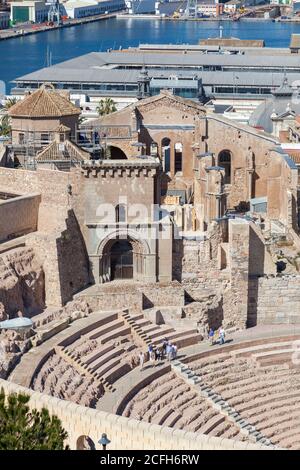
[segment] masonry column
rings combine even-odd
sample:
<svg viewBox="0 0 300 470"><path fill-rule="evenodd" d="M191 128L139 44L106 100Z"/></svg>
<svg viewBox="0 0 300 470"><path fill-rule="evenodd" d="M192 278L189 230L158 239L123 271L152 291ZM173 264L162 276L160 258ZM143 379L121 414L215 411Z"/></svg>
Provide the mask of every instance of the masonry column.
<svg viewBox="0 0 300 470"><path fill-rule="evenodd" d="M226 327L235 326L239 328L246 328L247 324L248 308L248 294L249 272L249 249L250 227L248 222L242 219L229 220L229 261L231 288L227 292L225 297L224 314L224 323Z"/></svg>

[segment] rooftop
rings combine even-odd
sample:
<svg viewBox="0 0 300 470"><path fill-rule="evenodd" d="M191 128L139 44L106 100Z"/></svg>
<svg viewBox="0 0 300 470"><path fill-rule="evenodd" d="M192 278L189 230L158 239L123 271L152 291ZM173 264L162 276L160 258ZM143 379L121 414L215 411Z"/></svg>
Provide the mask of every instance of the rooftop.
<svg viewBox="0 0 300 470"><path fill-rule="evenodd" d="M9 115L15 117L41 118L42 117L59 117L80 114L80 110L71 103L68 99L57 92L51 87L44 85L42 87L27 96L22 100L19 101L9 109Z"/></svg>

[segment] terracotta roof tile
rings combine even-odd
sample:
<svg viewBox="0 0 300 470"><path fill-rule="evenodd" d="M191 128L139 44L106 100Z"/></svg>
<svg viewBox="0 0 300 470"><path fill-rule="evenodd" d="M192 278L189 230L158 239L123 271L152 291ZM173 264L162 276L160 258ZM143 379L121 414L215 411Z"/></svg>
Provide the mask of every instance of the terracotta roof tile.
<svg viewBox="0 0 300 470"><path fill-rule="evenodd" d="M80 114L80 110L67 99L58 93L53 89L42 86L42 87L18 102L9 109L9 115L13 117L43 118L50 117L60 117Z"/></svg>

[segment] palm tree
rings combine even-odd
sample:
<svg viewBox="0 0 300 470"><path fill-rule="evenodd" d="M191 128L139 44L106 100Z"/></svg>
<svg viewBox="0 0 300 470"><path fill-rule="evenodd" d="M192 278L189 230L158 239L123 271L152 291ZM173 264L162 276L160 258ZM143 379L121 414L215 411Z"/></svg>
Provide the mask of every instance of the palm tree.
<svg viewBox="0 0 300 470"><path fill-rule="evenodd" d="M4 106L6 110L10 109L13 105L17 103L18 99L14 97L12 98L7 99Z"/></svg>
<svg viewBox="0 0 300 470"><path fill-rule="evenodd" d="M112 98L106 98L101 100L100 100L99 104L96 109L97 113L101 116L103 116L114 112L117 111L116 104Z"/></svg>
<svg viewBox="0 0 300 470"><path fill-rule="evenodd" d="M0 135L5 137L10 135L11 130L10 121L8 114L5 114L0 121Z"/></svg>

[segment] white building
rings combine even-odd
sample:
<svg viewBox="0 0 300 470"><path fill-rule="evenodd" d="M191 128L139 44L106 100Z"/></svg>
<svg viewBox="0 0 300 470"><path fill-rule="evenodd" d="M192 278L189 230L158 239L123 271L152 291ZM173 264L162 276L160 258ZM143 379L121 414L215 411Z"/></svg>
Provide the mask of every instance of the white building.
<svg viewBox="0 0 300 470"><path fill-rule="evenodd" d="M65 14L72 19L77 18L77 19L106 13L107 12L109 13L120 10L125 9L125 4L124 0L106 0L102 1L90 0L70 0L62 4L65 10Z"/></svg>
<svg viewBox="0 0 300 470"><path fill-rule="evenodd" d="M31 21L35 23L41 23L47 21L48 17L49 5L46 5L45 1L26 0L22 1L17 1L11 2L11 20L17 23L23 23Z"/></svg>
<svg viewBox="0 0 300 470"><path fill-rule="evenodd" d="M198 15L210 16L214 17L219 16L223 13L224 6L223 4L218 2L218 0L199 0L197 4L197 11Z"/></svg>
<svg viewBox="0 0 300 470"><path fill-rule="evenodd" d="M0 12L0 29L7 29L9 26L10 17L10 13L5 11L4 12Z"/></svg>
<svg viewBox="0 0 300 470"><path fill-rule="evenodd" d="M242 3L240 0L231 0L227 2L226 2L224 6L224 12L229 13L234 13L241 7Z"/></svg>

